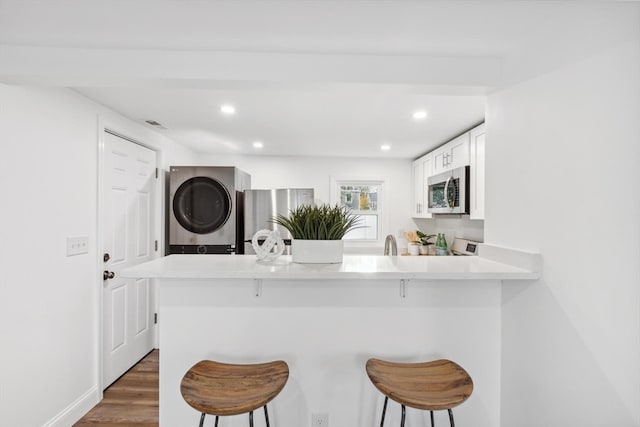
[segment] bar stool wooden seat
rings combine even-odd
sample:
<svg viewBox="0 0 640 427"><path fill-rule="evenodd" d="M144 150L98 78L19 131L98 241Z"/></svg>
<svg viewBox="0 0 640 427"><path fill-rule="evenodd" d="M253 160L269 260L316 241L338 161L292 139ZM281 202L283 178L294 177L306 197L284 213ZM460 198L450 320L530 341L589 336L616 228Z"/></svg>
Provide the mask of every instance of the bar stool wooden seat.
<svg viewBox="0 0 640 427"><path fill-rule="evenodd" d="M467 372L460 366L454 362L444 359L420 363L398 363L372 358L367 361L366 368L367 374L376 388L385 395L385 398L380 426L384 426L384 419L389 398L402 405L401 427L404 427L406 411L405 406L430 411L431 426L434 427L434 420L433 411L447 409L451 427L455 427L452 409L467 400L473 391L473 381Z"/></svg>
<svg viewBox="0 0 640 427"><path fill-rule="evenodd" d="M181 393L186 402L192 407L201 413L199 426L202 427L206 414L215 415L215 426L218 427L218 417L249 413L249 426L253 427L253 411L263 406L267 427L270 426L268 417L267 404L278 395L288 381L289 371L288 365L283 361L276 361L259 364L228 364L204 359L196 364L187 371L181 382Z"/></svg>

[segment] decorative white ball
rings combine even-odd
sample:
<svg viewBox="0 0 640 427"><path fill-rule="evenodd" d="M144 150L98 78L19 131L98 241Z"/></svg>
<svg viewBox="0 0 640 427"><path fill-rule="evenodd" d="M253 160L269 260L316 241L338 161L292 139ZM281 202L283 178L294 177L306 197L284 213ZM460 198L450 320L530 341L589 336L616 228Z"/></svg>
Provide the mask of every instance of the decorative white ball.
<svg viewBox="0 0 640 427"><path fill-rule="evenodd" d="M285 243L277 231L263 229L256 232L252 239L252 246L256 254L257 261L270 261L274 260L284 253ZM260 244L259 240L264 240L262 244Z"/></svg>

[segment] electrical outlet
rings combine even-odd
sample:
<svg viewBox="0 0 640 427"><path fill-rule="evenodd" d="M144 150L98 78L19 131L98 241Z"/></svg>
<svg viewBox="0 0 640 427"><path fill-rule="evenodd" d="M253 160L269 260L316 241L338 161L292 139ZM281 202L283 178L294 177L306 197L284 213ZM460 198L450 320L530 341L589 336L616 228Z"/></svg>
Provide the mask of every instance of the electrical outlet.
<svg viewBox="0 0 640 427"><path fill-rule="evenodd" d="M311 426L314 427L328 427L328 423L329 415L328 413L312 413L311 418Z"/></svg>
<svg viewBox="0 0 640 427"><path fill-rule="evenodd" d="M69 237L66 239L67 249L67 256L72 256L76 255L85 254L89 252L88 243L88 236L82 236L80 237Z"/></svg>

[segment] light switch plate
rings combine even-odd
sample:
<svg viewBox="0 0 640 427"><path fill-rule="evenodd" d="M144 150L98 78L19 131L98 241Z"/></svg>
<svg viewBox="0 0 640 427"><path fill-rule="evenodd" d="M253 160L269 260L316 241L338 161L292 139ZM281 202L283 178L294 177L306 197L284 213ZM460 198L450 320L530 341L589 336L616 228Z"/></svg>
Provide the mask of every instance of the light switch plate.
<svg viewBox="0 0 640 427"><path fill-rule="evenodd" d="M88 236L81 236L79 237L67 237L67 256L71 256L84 254L88 254Z"/></svg>

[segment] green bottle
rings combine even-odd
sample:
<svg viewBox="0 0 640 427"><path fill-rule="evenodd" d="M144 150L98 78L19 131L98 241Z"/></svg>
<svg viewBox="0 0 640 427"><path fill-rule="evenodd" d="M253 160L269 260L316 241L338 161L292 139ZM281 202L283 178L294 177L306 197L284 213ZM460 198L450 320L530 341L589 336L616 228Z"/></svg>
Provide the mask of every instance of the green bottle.
<svg viewBox="0 0 640 427"><path fill-rule="evenodd" d="M444 232L442 235L442 246L441 244L442 255L444 256L448 255L448 247L445 235L444 236Z"/></svg>
<svg viewBox="0 0 640 427"><path fill-rule="evenodd" d="M442 241L442 236L439 232L438 234L435 245L435 252L436 256L440 256L442 255L441 251Z"/></svg>

